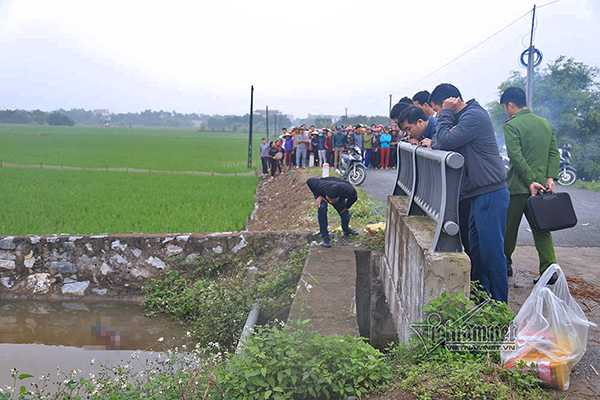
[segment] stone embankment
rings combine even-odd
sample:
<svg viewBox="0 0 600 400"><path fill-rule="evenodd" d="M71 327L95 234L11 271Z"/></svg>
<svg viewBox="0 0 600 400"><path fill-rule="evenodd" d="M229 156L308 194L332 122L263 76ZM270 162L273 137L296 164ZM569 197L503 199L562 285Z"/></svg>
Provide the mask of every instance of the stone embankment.
<svg viewBox="0 0 600 400"><path fill-rule="evenodd" d="M45 235L9 236L0 238L0 298L41 297L60 298L84 295L88 298L113 298L139 300L143 294L143 288L147 280L177 261L191 264L199 257L210 257L220 259L238 258L245 261L251 269L264 270L270 263L288 260L289 252L302 248L312 240L313 231L289 231L285 232L246 232L146 235L140 234L100 235Z"/></svg>

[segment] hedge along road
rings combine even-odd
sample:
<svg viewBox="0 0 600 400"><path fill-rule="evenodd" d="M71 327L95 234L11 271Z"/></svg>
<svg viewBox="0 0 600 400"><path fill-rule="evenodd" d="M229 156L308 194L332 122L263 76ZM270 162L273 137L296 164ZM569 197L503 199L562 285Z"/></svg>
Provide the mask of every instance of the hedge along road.
<svg viewBox="0 0 600 400"><path fill-rule="evenodd" d="M575 227L552 233L555 246L570 247L600 247L600 212L597 207L600 203L600 192L591 191L563 186L556 184L555 192L565 192L570 195L579 222ZM382 201L387 202L387 196L393 193L397 170L369 170L366 179L361 188ZM528 222L523 216L519 231L518 246L534 246L533 239Z"/></svg>

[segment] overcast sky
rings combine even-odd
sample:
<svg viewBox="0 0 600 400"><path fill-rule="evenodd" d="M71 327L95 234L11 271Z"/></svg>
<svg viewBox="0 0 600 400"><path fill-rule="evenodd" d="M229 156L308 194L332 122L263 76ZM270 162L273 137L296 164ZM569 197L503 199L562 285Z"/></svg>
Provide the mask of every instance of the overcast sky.
<svg viewBox="0 0 600 400"><path fill-rule="evenodd" d="M181 0L160 1L146 0L0 0L0 109L108 108L112 112L142 111L146 109L215 114L243 114L249 111L250 85L255 87L254 109L266 106L300 118L310 114L354 114L387 115L390 93L394 101L423 89L431 90L440 82L455 83L466 98L476 98L484 104L497 98L497 86L514 70L525 71L518 63L519 56L529 43L531 13L458 60L427 78L423 78L525 14L537 3L538 9L534 45L544 53L543 66L563 53L589 65L600 66L600 0L564 0L541 7L553 1L509 0L494 1L466 0L397 1L305 0L298 2L279 0L233 1Z"/></svg>

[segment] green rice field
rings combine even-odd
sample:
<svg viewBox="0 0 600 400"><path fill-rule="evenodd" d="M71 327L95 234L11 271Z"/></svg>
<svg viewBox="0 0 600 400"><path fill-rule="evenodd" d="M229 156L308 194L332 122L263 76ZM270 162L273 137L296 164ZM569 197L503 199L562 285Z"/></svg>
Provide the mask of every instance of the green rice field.
<svg viewBox="0 0 600 400"><path fill-rule="evenodd" d="M230 175L224 176L168 174L34 168L0 168L0 235L44 234L63 233L73 234L210 232L242 230L253 209L257 179L255 175L233 176L247 171L247 135L224 133L210 133L180 130L126 129L75 127L66 128L7 125L0 126L0 159L4 163L38 164L93 168L117 168L126 166L138 169L215 172ZM254 151L255 164L258 165L258 145Z"/></svg>
<svg viewBox="0 0 600 400"><path fill-rule="evenodd" d="M128 168L151 170L198 171L222 173L248 172L247 163L248 135L239 133L201 132L194 130L138 129L75 126L63 127L13 125L2 125L0 127L0 160L5 163L31 165L46 165L97 168ZM255 165L258 166L258 146L261 139L257 137L254 141Z"/></svg>

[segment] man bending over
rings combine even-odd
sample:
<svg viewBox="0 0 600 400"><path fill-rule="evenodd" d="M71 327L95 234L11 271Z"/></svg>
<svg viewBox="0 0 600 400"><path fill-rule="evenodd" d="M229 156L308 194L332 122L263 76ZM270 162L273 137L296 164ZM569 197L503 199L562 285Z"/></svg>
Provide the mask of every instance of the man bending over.
<svg viewBox="0 0 600 400"><path fill-rule="evenodd" d="M322 238L321 246L328 248L331 247L330 239L328 230L327 205L331 204L339 214L341 219L341 224L344 235L356 235L359 233L349 227L349 222L351 217L349 210L357 200L357 193L354 187L349 183L341 178L333 177L325 178L308 178L307 184L315 197L316 203L318 210L318 219L320 231Z"/></svg>

